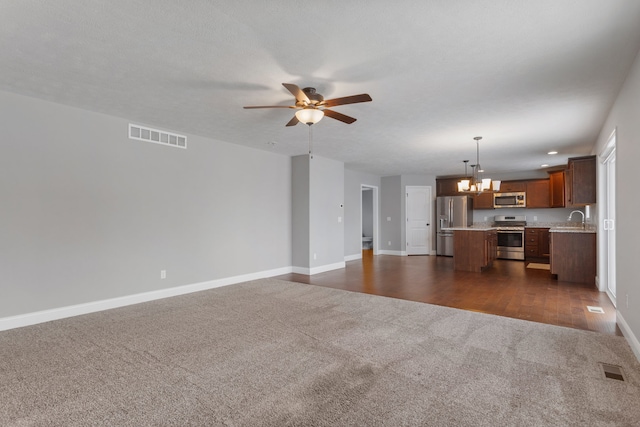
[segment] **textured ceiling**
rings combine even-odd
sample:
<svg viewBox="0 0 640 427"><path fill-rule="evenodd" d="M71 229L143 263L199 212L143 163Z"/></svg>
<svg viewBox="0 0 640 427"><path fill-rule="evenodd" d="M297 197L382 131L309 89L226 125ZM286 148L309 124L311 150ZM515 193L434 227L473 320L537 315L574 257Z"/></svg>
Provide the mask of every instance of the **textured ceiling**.
<svg viewBox="0 0 640 427"><path fill-rule="evenodd" d="M244 110L243 105L290 105L294 97L280 84L284 82L313 87L327 99L369 92L374 102L334 107L336 111L358 118L351 126L328 118L313 126L314 153L345 162L349 168L379 175L420 174L452 175L464 171L462 159L475 159L475 135L482 135L481 158L484 170L499 172L539 169L542 163L561 164L570 156L588 154L640 47L640 1L629 0L341 1L188 1L168 0L56 1L0 0L0 89L121 117L136 122L172 131L190 133L288 155L305 154L308 148L307 126L284 127L294 112L286 109ZM545 152L554 149L561 153L552 159Z"/></svg>

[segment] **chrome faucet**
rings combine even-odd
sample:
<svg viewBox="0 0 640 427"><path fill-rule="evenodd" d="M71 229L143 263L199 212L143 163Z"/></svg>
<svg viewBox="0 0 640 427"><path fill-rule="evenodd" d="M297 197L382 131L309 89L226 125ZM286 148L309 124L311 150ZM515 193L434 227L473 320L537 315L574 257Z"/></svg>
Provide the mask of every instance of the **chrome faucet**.
<svg viewBox="0 0 640 427"><path fill-rule="evenodd" d="M585 215L582 211L578 210L575 210L571 212L568 218L568 222L569 221L572 219L572 215L577 212L578 214L579 212L582 216L582 220L581 224L583 229L585 228Z"/></svg>

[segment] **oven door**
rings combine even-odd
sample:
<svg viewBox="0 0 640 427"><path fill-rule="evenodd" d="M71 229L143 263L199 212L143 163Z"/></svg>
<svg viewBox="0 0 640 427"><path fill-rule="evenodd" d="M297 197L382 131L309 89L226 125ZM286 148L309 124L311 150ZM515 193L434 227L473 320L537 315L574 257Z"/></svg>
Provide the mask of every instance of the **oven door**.
<svg viewBox="0 0 640 427"><path fill-rule="evenodd" d="M497 247L497 258L506 259L524 260L524 230L498 230L497 233L498 242Z"/></svg>

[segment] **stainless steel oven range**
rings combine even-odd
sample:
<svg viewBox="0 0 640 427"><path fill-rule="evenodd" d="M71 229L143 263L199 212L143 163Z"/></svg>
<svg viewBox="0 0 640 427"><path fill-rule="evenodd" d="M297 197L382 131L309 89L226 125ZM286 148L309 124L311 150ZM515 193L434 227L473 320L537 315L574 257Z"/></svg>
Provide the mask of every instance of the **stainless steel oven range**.
<svg viewBox="0 0 640 427"><path fill-rule="evenodd" d="M524 245L524 228L526 225L526 216L522 215L499 215L494 217L494 222L493 226L496 227L498 240L497 247L497 258L504 259L521 260L525 260Z"/></svg>

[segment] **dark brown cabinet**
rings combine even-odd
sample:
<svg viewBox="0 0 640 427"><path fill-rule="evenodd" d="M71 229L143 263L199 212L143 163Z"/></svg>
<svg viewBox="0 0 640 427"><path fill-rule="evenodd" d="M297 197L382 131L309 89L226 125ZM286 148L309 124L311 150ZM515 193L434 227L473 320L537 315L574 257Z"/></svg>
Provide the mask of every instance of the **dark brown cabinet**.
<svg viewBox="0 0 640 427"><path fill-rule="evenodd" d="M529 261L548 262L550 257L549 228L539 227L525 227L525 259Z"/></svg>
<svg viewBox="0 0 640 427"><path fill-rule="evenodd" d="M479 209L493 209L493 192L483 193L473 196L474 202L473 206L474 210Z"/></svg>
<svg viewBox="0 0 640 427"><path fill-rule="evenodd" d="M485 269L491 267L497 255L497 232L494 230L454 230L454 253L453 257L454 265L454 270L461 271L465 271L480 272Z"/></svg>
<svg viewBox="0 0 640 427"><path fill-rule="evenodd" d="M553 171L549 172L550 178L550 207L581 207L590 204L596 203L596 156L586 156L568 159L568 165L567 169Z"/></svg>
<svg viewBox="0 0 640 427"><path fill-rule="evenodd" d="M526 181L522 181L518 180L519 181L502 181L499 192L503 193L518 192L526 192Z"/></svg>
<svg viewBox="0 0 640 427"><path fill-rule="evenodd" d="M563 281L583 283L592 285L595 284L596 268L596 234L588 232L550 232L550 267L551 273L557 275L558 280Z"/></svg>
<svg viewBox="0 0 640 427"><path fill-rule="evenodd" d="M565 177L567 183L566 187L566 207L577 207L596 203L596 155L574 158L568 159L568 168Z"/></svg>
<svg viewBox="0 0 640 427"><path fill-rule="evenodd" d="M550 207L554 208L561 207L565 207L565 170L560 170L556 171L549 172L550 178L549 188L550 194Z"/></svg>
<svg viewBox="0 0 640 427"><path fill-rule="evenodd" d="M550 208L550 179L538 179L536 180L530 180L526 182L526 204L527 208Z"/></svg>
<svg viewBox="0 0 640 427"><path fill-rule="evenodd" d="M464 178L460 177L455 178L440 178L436 179L436 196L452 196L459 195L458 190L457 183Z"/></svg>

